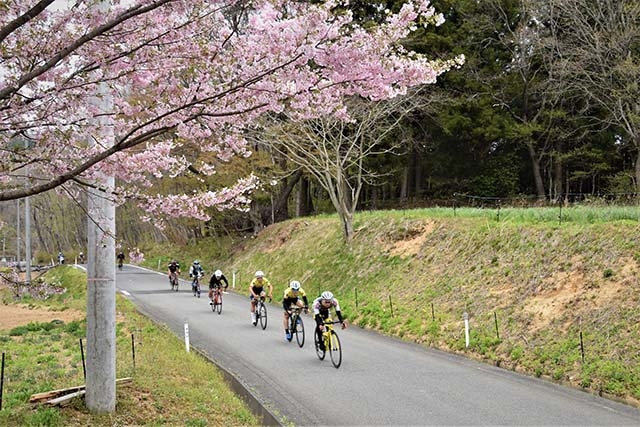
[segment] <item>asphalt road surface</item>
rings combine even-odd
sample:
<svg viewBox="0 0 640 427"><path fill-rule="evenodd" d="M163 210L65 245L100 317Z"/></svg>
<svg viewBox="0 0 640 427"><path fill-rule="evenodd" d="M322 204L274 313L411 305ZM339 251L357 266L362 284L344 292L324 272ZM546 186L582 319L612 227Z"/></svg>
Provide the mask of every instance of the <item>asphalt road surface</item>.
<svg viewBox="0 0 640 427"><path fill-rule="evenodd" d="M449 354L406 343L355 327L338 330L343 349L342 367L335 369L327 356L323 362L318 359L313 348L313 321L310 315L303 315L307 331L304 348L284 339L280 295L274 295L274 304L268 304L268 324L266 330L251 325L247 283L224 295L222 314L212 313L206 294L209 275L204 278L202 298L195 298L190 291L190 283L181 279L179 292L171 292L166 275L125 264L124 270L117 272L117 289L128 297L145 314L168 327L184 340L184 323L188 324L190 344L237 378L265 407L285 424L304 425L385 425L404 426L413 425L604 426L640 426L640 410L580 391L563 387Z"/></svg>

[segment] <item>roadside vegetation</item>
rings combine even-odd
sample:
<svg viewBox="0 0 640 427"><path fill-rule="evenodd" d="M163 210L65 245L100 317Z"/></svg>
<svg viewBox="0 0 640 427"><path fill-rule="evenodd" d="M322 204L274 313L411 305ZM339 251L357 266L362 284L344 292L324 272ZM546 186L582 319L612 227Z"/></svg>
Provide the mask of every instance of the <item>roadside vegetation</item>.
<svg viewBox="0 0 640 427"><path fill-rule="evenodd" d="M640 207L592 207L578 206L569 208L435 209L365 212L357 214L354 222L355 236L350 246L345 245L338 216L328 215L290 220L269 226L256 235L224 240L200 240L197 245L182 247L145 247L148 267L164 266L174 256L186 267L193 259L199 258L209 273L218 267L235 280L235 290L244 294L254 271L263 269L274 285L274 295L279 296L291 279L300 280L311 299L327 288L334 292L351 324L447 351L459 353L502 367L576 387L635 405L640 402L640 286L638 282L640 254ZM464 313L470 324L469 347L465 346Z"/></svg>
<svg viewBox="0 0 640 427"><path fill-rule="evenodd" d="M170 331L153 323L137 312L131 303L119 296L117 300L117 378L132 377L132 382L117 385L117 412L108 416L97 416L88 413L80 399L63 408L28 404L32 394L83 385L83 359L80 341L86 337L85 318L65 322L66 313L71 310L85 312L86 304L85 300L86 276L82 271L69 266L58 266L36 280L65 288L66 292L41 300L25 294L18 300L11 288L0 288L2 304L18 304L33 309L51 309L51 322L32 322L6 330L0 325L0 351L5 353L5 377L0 426L66 426L164 425L204 426L255 425L259 423L241 400L231 392L218 369L195 352L186 353L182 342Z"/></svg>

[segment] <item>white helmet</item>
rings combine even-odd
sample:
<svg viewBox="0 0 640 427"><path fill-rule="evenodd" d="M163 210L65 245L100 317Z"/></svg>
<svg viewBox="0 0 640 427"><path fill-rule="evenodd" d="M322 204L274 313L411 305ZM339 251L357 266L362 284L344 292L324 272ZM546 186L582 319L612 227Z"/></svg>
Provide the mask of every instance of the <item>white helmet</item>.
<svg viewBox="0 0 640 427"><path fill-rule="evenodd" d="M330 291L326 291L321 294L321 298L327 300L331 300L333 299L333 295Z"/></svg>
<svg viewBox="0 0 640 427"><path fill-rule="evenodd" d="M216 270L214 274L216 278L220 279L219 278L222 276L222 271L220 270Z"/></svg>
<svg viewBox="0 0 640 427"><path fill-rule="evenodd" d="M290 287L293 291L297 291L300 289L301 285L299 281L294 280L290 282Z"/></svg>
<svg viewBox="0 0 640 427"><path fill-rule="evenodd" d="M260 270L258 270L257 272L256 270L255 276L256 278L260 278L264 277L264 272Z"/></svg>

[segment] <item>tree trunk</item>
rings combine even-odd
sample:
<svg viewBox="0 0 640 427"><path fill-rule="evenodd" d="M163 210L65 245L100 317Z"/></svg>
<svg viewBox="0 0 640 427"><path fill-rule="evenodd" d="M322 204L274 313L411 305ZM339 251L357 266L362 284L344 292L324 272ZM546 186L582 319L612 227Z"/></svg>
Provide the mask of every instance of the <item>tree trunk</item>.
<svg viewBox="0 0 640 427"><path fill-rule="evenodd" d="M289 198L296 185L300 180L303 173L301 169L299 169L286 180L275 199L273 204L274 216L274 222L282 222L289 218L288 205Z"/></svg>
<svg viewBox="0 0 640 427"><path fill-rule="evenodd" d="M405 164L403 167L402 173L401 184L400 195L400 199L401 203L407 202L406 201L408 196L409 176L409 166Z"/></svg>
<svg viewBox="0 0 640 427"><path fill-rule="evenodd" d="M296 200L296 217L306 216L310 215L313 211L313 200L310 193L310 185L309 180L306 176L302 176L299 183Z"/></svg>
<svg viewBox="0 0 640 427"><path fill-rule="evenodd" d="M640 191L640 137L638 137L635 142L637 143L635 145L638 149L635 161L635 189L636 195L638 195Z"/></svg>
<svg viewBox="0 0 640 427"><path fill-rule="evenodd" d="M544 185L542 175L540 169L540 163L535 150L531 142L527 142L526 145L530 156L536 192L538 199L545 199L545 194Z"/></svg>
<svg viewBox="0 0 640 427"><path fill-rule="evenodd" d="M554 163L553 167L554 171L553 176L554 176L553 185L553 196L555 201L559 201L561 197L562 188L563 180L563 166L562 162L559 158L559 156L554 156Z"/></svg>
<svg viewBox="0 0 640 427"><path fill-rule="evenodd" d="M414 156L414 199L418 199L422 197L422 188L423 170L423 166L422 157L419 151L415 149Z"/></svg>

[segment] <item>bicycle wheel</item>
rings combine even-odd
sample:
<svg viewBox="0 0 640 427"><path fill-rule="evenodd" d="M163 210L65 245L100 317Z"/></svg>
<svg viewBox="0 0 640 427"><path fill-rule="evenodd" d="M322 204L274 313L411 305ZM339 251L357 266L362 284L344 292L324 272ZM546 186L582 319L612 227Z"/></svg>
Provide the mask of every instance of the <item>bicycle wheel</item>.
<svg viewBox="0 0 640 427"><path fill-rule="evenodd" d="M304 344L305 340L305 333L304 324L302 319L300 315L296 315L295 318L295 323L293 327L292 331L294 331L296 336L296 340L300 348L302 348Z"/></svg>
<svg viewBox="0 0 640 427"><path fill-rule="evenodd" d="M314 338L314 343L316 351L316 353L319 359L322 360L324 359L326 353L325 351L320 349L319 346L319 342L317 337L317 333L313 332ZM322 337L324 340L324 335Z"/></svg>
<svg viewBox="0 0 640 427"><path fill-rule="evenodd" d="M217 312L220 316L222 309L222 292L219 292L217 297L218 301L216 305L213 306L216 307L217 307Z"/></svg>
<svg viewBox="0 0 640 427"><path fill-rule="evenodd" d="M342 352L339 338L336 332L332 330L330 334L330 348L329 348L331 360L335 368L339 368L341 364L342 358Z"/></svg>
<svg viewBox="0 0 640 427"><path fill-rule="evenodd" d="M259 318L260 324L263 330L265 330L267 326L267 311L266 306L265 304L261 302L259 308Z"/></svg>

